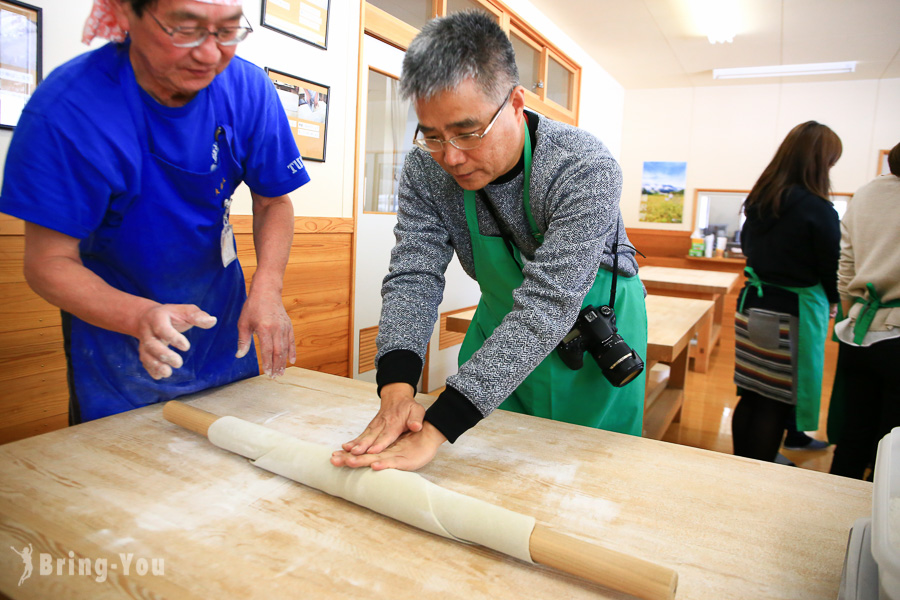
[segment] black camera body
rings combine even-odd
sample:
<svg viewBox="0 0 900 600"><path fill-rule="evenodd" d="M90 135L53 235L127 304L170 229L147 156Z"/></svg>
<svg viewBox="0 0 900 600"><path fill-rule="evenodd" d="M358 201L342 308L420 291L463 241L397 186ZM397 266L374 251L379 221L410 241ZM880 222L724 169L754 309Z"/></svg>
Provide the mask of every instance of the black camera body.
<svg viewBox="0 0 900 600"><path fill-rule="evenodd" d="M644 369L644 363L637 353L629 347L618 333L615 314L610 306L601 306L597 309L591 304L582 309L572 329L558 345L557 351L564 364L574 371L583 368L584 352L589 352L609 382L616 387L622 387L638 376Z"/></svg>

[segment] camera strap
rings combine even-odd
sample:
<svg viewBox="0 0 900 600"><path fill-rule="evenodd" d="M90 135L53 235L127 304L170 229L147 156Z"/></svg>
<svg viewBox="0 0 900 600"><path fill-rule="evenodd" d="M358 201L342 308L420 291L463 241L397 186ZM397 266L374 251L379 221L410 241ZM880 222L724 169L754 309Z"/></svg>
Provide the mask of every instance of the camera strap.
<svg viewBox="0 0 900 600"><path fill-rule="evenodd" d="M616 225L615 236L613 244L614 261L613 266L610 298L608 306L614 310L618 271L618 245L619 223L618 215L616 215L617 224Z"/></svg>

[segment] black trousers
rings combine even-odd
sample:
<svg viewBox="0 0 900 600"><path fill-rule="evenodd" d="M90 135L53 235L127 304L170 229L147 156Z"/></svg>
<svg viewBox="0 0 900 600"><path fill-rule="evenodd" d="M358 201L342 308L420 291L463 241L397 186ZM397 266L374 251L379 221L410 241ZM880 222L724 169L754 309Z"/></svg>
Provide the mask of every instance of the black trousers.
<svg viewBox="0 0 900 600"><path fill-rule="evenodd" d="M734 455L765 461L772 462L776 459L786 427L795 409L794 405L789 404L763 396L753 391L740 389L741 396L732 416L732 431Z"/></svg>
<svg viewBox="0 0 900 600"><path fill-rule="evenodd" d="M845 396L842 416L844 433L836 447L830 473L862 480L867 467L874 465L878 442L895 427L900 426L900 338L895 338L866 347L859 347L840 343L837 370L845 379Z"/></svg>

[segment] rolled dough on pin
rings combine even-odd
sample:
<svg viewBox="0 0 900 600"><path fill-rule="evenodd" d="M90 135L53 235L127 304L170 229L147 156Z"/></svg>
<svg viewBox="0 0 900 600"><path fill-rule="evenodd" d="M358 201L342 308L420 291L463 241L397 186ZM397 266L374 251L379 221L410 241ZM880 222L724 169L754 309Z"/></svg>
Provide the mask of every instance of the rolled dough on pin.
<svg viewBox="0 0 900 600"><path fill-rule="evenodd" d="M335 467L330 462L332 451L328 447L303 441L283 433L227 415L218 419L209 427L208 438L215 445L251 459L254 465L429 532L462 542L478 544L533 564L528 543L535 526L535 519L468 496L445 489L432 483L415 473L388 469L381 471Z"/></svg>

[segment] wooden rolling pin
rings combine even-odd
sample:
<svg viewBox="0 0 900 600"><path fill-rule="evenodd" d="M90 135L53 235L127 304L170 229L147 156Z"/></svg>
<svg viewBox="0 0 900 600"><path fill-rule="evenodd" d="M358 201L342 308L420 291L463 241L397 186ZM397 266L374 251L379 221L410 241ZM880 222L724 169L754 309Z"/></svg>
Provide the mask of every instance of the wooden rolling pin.
<svg viewBox="0 0 900 600"><path fill-rule="evenodd" d="M644 600L670 600L674 598L678 579L677 572L666 567L632 556L577 539L536 524L529 540L529 550L533 561L592 582L613 590L623 592ZM208 436L209 427L221 417L177 401L170 401L164 405L163 416L171 422L202 435Z"/></svg>

